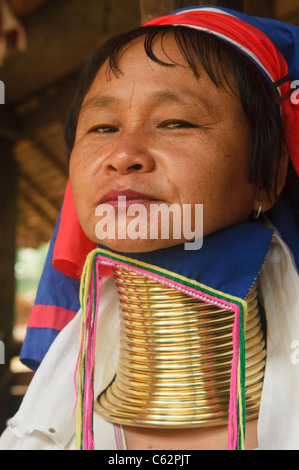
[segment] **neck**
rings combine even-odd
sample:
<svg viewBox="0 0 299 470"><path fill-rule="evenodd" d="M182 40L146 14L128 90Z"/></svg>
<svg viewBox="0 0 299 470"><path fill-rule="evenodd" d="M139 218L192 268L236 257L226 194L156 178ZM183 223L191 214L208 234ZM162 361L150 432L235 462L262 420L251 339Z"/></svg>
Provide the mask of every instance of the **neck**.
<svg viewBox="0 0 299 470"><path fill-rule="evenodd" d="M232 334L234 319L234 312L212 306L144 277L125 270L114 270L114 276L120 297L121 311L120 358L117 374L114 381L98 399L97 410L109 421L126 425L153 428L181 428L204 427L227 424L228 416L232 357L233 353ZM254 285L247 298L248 312L245 333L246 363L246 401L247 419L257 418L262 389L266 354L259 314L256 288Z"/></svg>

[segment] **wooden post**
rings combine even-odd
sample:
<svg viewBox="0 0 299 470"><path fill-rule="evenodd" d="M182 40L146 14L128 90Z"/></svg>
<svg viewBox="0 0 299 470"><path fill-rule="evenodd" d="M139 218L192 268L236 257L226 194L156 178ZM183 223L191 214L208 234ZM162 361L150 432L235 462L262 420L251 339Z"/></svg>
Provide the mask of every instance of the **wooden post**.
<svg viewBox="0 0 299 470"><path fill-rule="evenodd" d="M249 15L262 17L273 18L274 16L274 4L273 0L264 0L261 2L253 2L250 0L244 0L244 12Z"/></svg>
<svg viewBox="0 0 299 470"><path fill-rule="evenodd" d="M0 432L4 429L6 420L8 418L9 396L9 392L11 376L10 369L10 359L12 355L12 333L14 317L14 301L15 287L14 278L16 225L17 213L17 166L13 156L13 140L8 136L6 124L2 128L1 123L9 120L2 104L2 110L0 107L0 160L1 164L0 173L0 199L1 203L0 218L0 340L4 357L0 358Z"/></svg>
<svg viewBox="0 0 299 470"><path fill-rule="evenodd" d="M202 2L197 1L187 0L140 0L141 23L143 23L155 17L166 15L180 8L191 6L198 5Z"/></svg>
<svg viewBox="0 0 299 470"><path fill-rule="evenodd" d="M202 5L217 5L241 11L243 11L243 0L200 0L196 1L188 0L140 0L141 23L143 23L153 18L160 16L166 15L178 9L191 6Z"/></svg>
<svg viewBox="0 0 299 470"><path fill-rule="evenodd" d="M235 10L239 11L243 11L244 7L244 0L219 0L219 1L215 3L220 6L221 6Z"/></svg>

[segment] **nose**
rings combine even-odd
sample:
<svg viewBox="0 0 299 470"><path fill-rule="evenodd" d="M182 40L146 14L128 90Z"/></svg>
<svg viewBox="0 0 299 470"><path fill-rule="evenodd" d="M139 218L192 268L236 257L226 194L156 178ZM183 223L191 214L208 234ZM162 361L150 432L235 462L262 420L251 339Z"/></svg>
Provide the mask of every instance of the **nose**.
<svg viewBox="0 0 299 470"><path fill-rule="evenodd" d="M138 136L128 136L120 139L113 149L105 159L103 163L105 173L106 172L114 172L123 175L134 173L145 173L153 171L156 163L154 157L147 146L145 140Z"/></svg>

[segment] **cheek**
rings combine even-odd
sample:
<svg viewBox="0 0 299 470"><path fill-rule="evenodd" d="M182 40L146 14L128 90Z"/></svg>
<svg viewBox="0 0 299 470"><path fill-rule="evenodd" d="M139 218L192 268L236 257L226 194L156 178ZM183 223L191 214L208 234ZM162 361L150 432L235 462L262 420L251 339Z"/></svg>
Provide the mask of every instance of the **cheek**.
<svg viewBox="0 0 299 470"><path fill-rule="evenodd" d="M180 191L182 202L193 203L206 203L215 198L218 192L230 187L231 182L233 179L232 175L226 171L224 169L220 162L207 153L203 156L200 152L194 159L190 156L186 156L181 164L173 167L173 173L176 178L177 184Z"/></svg>
<svg viewBox="0 0 299 470"><path fill-rule="evenodd" d="M70 163L69 167L70 177L71 182L74 193L80 193L83 197L85 193L88 195L93 184L97 171L99 160L97 157L97 153L93 146L88 145L84 144L77 144L74 148L70 158Z"/></svg>
<svg viewBox="0 0 299 470"><path fill-rule="evenodd" d="M87 159L81 157L85 156L82 153L78 154L76 150L72 154L70 159L69 170L69 175L75 204L80 223L84 225L87 218L90 217L90 211L92 208L91 204L92 198L91 190L92 186L92 176L90 170L90 166Z"/></svg>
<svg viewBox="0 0 299 470"><path fill-rule="evenodd" d="M252 211L255 190L252 185L248 182L248 167L246 158L242 156L226 154L216 155L206 154L204 159L199 157L198 159L193 161L193 165L187 165L181 170L179 182L181 203L203 204L204 222L204 226L208 233L228 225L246 220ZM243 157L243 164L238 161Z"/></svg>
<svg viewBox="0 0 299 470"><path fill-rule="evenodd" d="M92 175L97 161L95 157L97 154L95 150L92 146L88 145L80 145L75 146L70 159L70 173L71 171L74 178L80 177L83 180L89 179Z"/></svg>
<svg viewBox="0 0 299 470"><path fill-rule="evenodd" d="M239 155L240 149L235 150L233 142L225 136L223 132L214 132L213 130L204 132L192 139L186 139L185 146L180 143L180 147L172 147L173 152L169 159L172 162L168 169L168 174L172 174L176 180L183 194L195 195L199 189L203 197L206 189L209 193L215 184L219 185L223 184L229 187L231 179L235 176L236 170L234 167L237 159L235 154Z"/></svg>

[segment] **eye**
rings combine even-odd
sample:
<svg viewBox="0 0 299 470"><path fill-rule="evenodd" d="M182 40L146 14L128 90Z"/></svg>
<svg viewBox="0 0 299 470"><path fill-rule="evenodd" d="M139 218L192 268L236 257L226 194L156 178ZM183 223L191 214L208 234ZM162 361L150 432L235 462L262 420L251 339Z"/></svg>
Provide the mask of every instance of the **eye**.
<svg viewBox="0 0 299 470"><path fill-rule="evenodd" d="M91 133L96 133L103 134L114 133L118 131L118 128L114 126L108 125L101 125L93 128L88 132Z"/></svg>
<svg viewBox="0 0 299 470"><path fill-rule="evenodd" d="M180 120L175 120L171 121L168 121L163 123L161 127L166 127L172 129L190 128L194 128L197 127L197 126L189 122Z"/></svg>

